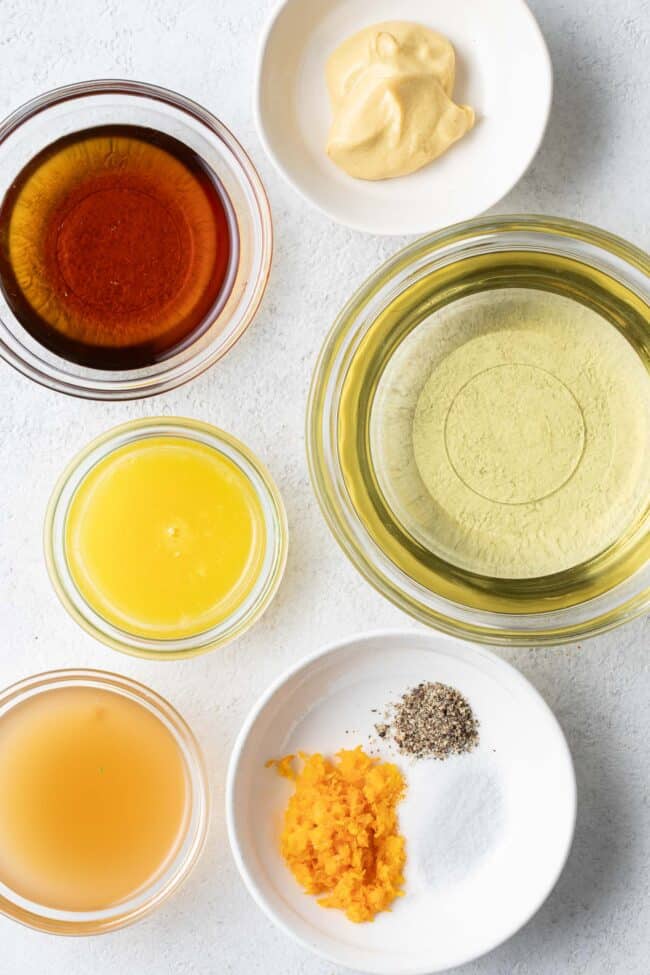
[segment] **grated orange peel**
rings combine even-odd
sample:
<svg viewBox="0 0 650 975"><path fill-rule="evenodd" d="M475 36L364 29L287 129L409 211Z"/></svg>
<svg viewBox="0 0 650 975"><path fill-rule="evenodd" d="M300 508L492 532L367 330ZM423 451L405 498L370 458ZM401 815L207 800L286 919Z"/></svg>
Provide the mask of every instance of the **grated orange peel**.
<svg viewBox="0 0 650 975"><path fill-rule="evenodd" d="M297 881L307 893L318 896L322 907L341 909L352 922L372 921L377 913L388 910L396 898L403 895L405 852L405 841L398 828L397 806L405 791L405 779L396 765L369 757L360 746L350 750L340 750L333 761L318 753L293 755L267 762L296 786L285 811L281 842L282 855ZM298 759L303 765L296 770Z"/></svg>

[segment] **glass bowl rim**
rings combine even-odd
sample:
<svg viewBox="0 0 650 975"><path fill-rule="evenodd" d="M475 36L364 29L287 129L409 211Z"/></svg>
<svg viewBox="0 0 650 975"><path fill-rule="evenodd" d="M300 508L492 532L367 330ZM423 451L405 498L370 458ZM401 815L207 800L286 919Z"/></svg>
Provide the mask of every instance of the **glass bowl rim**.
<svg viewBox="0 0 650 975"><path fill-rule="evenodd" d="M174 356L167 360L170 368L155 376L129 379L128 375L111 387L98 378L93 384L81 384L73 374L61 374L57 368L46 361L34 358L28 349L26 355L6 345L4 338L0 335L0 358L22 375L46 388L79 398L94 400L117 401L146 398L164 393L183 385L202 374L229 352L251 325L259 309L270 277L274 245L273 224L269 198L260 176L249 155L229 128L219 119L196 101L165 87L144 82L117 78L99 78L60 86L37 95L20 105L0 122L0 153L5 142L26 122L62 103L89 96L111 94L145 98L162 103L192 118L230 151L236 163L238 179L245 179L254 198L259 226L255 236L260 255L254 290L237 327L225 342L220 342L196 364L194 355L174 365Z"/></svg>
<svg viewBox="0 0 650 975"><path fill-rule="evenodd" d="M190 838L190 844L179 861L181 850L163 875L141 893L134 906L119 904L112 909L92 912L57 911L31 902L28 908L0 893L0 914L27 927L50 934L83 936L107 933L132 924L154 911L182 885L200 858L206 842L210 817L210 793L204 757L196 736L183 716L167 699L147 685L121 674L94 668L58 668L25 677L0 690L0 716L22 701L60 686L98 686L136 701L151 712L170 729L182 753L188 777L190 806L185 838Z"/></svg>
<svg viewBox="0 0 650 975"><path fill-rule="evenodd" d="M55 593L71 617L91 636L113 649L136 657L159 660L185 659L206 653L233 641L255 624L270 605L282 581L288 554L288 525L285 507L280 493L268 469L251 450L236 437L205 421L183 417L154 416L132 420L113 427L93 439L72 457L57 480L49 500L44 521L43 542L47 571ZM220 623L209 629L186 638L159 639L134 636L108 623L88 605L70 579L62 578L57 562L65 565L65 525L68 505L90 468L79 475L80 468L96 453L92 467L118 447L158 435L167 435L194 439L230 456L232 460L240 465L262 507L267 535L265 545L265 561L252 591L239 606ZM60 510L67 489L72 492L64 510ZM250 470L257 477L258 486L251 479ZM237 613L248 603L246 610L237 619ZM80 606L72 599L77 595Z"/></svg>
<svg viewBox="0 0 650 975"><path fill-rule="evenodd" d="M520 249L536 250L552 239L556 245L546 252L558 253L558 241L564 240L586 251L585 262L603 255L630 274L649 301L650 255L621 237L589 224L564 218L535 214L506 214L476 218L421 237L397 251L360 284L339 312L323 343L311 379L306 416L306 448L311 484L326 522L337 543L366 581L389 601L419 621L457 638L493 645L538 646L566 643L607 631L644 613L650 606L650 585L645 581L639 590L626 595L624 601L594 615L594 605L650 569L649 564L608 592L563 611L565 617L559 625L554 621L558 614L541 612L515 615L498 612L474 610L427 591L390 562L364 528L346 492L339 489L341 474L337 450L328 448L337 425L336 406L350 344L366 332L381 304L382 292L393 286L402 289L428 260L435 259L448 265L465 258L473 246L485 246L485 252L497 250L499 243L527 235L539 245ZM435 609L421 600L429 596L438 601ZM511 242L507 249L518 249Z"/></svg>

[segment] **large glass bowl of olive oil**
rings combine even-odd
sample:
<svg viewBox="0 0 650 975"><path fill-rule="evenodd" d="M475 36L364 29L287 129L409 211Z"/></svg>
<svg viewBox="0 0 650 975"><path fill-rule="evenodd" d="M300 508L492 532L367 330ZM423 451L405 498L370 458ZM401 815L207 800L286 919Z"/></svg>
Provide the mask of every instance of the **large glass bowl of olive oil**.
<svg viewBox="0 0 650 975"><path fill-rule="evenodd" d="M348 556L371 584L412 616L443 631L482 642L530 645L566 642L601 632L643 613L650 601L650 261L647 255L618 237L586 225L548 217L507 216L468 222L419 240L390 259L352 297L339 316L322 349L312 382L307 423L308 453L313 485L329 526Z"/></svg>

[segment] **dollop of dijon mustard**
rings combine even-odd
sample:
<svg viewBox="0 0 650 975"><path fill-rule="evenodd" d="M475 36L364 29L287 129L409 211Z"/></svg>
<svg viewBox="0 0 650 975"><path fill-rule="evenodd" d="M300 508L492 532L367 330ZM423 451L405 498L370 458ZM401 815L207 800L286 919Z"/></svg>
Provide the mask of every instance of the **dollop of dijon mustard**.
<svg viewBox="0 0 650 975"><path fill-rule="evenodd" d="M391 21L365 28L343 42L327 60L326 77L333 114L326 150L333 162L352 176L360 179L375 180L406 175L419 169L438 157L472 128L475 118L473 110L467 106L455 104L451 98L455 79L455 53L452 44L441 34L415 23Z"/></svg>

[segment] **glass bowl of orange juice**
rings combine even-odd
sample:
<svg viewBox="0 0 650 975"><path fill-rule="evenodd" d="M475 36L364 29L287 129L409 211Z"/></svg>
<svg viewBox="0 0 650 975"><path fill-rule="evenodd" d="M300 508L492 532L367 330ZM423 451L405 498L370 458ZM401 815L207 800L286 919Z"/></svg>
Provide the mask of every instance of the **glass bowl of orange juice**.
<svg viewBox="0 0 650 975"><path fill-rule="evenodd" d="M56 592L68 611L88 632L111 647L137 656L169 659L192 656L225 644L245 631L267 608L281 581L287 555L287 523L282 499L268 471L247 447L233 437L207 423L189 419L163 417L133 421L117 427L94 440L72 460L55 487L46 516L44 541L48 570Z"/></svg>
<svg viewBox="0 0 650 975"><path fill-rule="evenodd" d="M145 686L118 675L95 670L60 670L29 677L0 692L0 913L33 928L54 934L77 935L99 934L133 923L159 906L183 882L201 854L207 830L209 811L207 780L200 749L187 723L167 701Z"/></svg>

